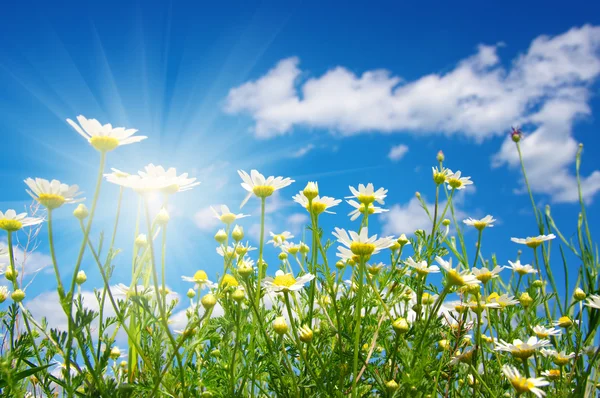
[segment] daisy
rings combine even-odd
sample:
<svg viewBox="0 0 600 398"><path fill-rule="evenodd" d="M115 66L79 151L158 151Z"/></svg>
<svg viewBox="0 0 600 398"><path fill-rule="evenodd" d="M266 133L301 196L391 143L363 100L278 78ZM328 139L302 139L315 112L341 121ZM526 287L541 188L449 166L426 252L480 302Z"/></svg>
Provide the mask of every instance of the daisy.
<svg viewBox="0 0 600 398"><path fill-rule="evenodd" d="M548 241L556 238L557 237L553 234L548 234L550 235L540 235L536 237L518 238L511 238L511 241L520 244L524 244L528 246L528 247L535 248L542 244L544 241Z"/></svg>
<svg viewBox="0 0 600 398"><path fill-rule="evenodd" d="M338 257L346 260L351 259L355 256L367 258L368 259L371 255L376 254L381 250L392 246L395 242L393 237L386 237L377 239L377 235L370 237L368 235L368 228L366 227L362 228L359 234L353 231L346 232L348 231L336 227L333 234L341 244L347 247L338 247L339 252L337 254Z"/></svg>
<svg viewBox="0 0 600 398"><path fill-rule="evenodd" d="M146 288L142 285L138 285L131 288L123 283L119 283L112 288L113 294L117 296L121 296L127 298L138 296L148 296L154 293L154 289L151 287Z"/></svg>
<svg viewBox="0 0 600 398"><path fill-rule="evenodd" d="M546 328L542 326L538 325L533 328L534 335L535 333L538 338L546 338L550 336L558 336L563 332L559 329L554 328Z"/></svg>
<svg viewBox="0 0 600 398"><path fill-rule="evenodd" d="M365 213L365 204L356 202L357 201L351 200L345 201L356 209L347 214L351 217L351 221L357 220L356 219ZM367 206L367 210L369 215L374 214L378 214L389 211L389 210L369 204Z"/></svg>
<svg viewBox="0 0 600 398"><path fill-rule="evenodd" d="M502 308L507 307L505 306L515 305L519 303L519 301L512 296L507 294L499 295L497 293L493 293L488 296L487 301L490 302L496 303Z"/></svg>
<svg viewBox="0 0 600 398"><path fill-rule="evenodd" d="M546 377L550 380L556 380L560 379L561 373L560 369L550 369L542 372L541 374Z"/></svg>
<svg viewBox="0 0 600 398"><path fill-rule="evenodd" d="M540 340L536 337L532 335L525 343L519 339L515 339L512 344L505 341L501 339L496 345L495 350L500 351L505 351L510 353L517 358L522 359L526 359L533 355L536 349L544 347L550 345L550 341L545 339Z"/></svg>
<svg viewBox="0 0 600 398"><path fill-rule="evenodd" d="M456 173L452 173L452 171L448 169L448 174L446 180L448 185L448 189L463 190L467 185L471 185L474 183L469 179L472 177L461 177L461 172L457 171Z"/></svg>
<svg viewBox="0 0 600 398"><path fill-rule="evenodd" d="M291 273L287 273L287 274L280 270L278 270L275 275L275 278L267 277L263 280L263 284L267 292L276 292L274 293L283 292L298 291L304 287L304 285L314 279L314 275L309 273L302 276L296 279Z"/></svg>
<svg viewBox="0 0 600 398"><path fill-rule="evenodd" d="M29 178L24 181L29 188L27 192L30 196L44 206L51 210L61 207L65 203L69 204L76 203L83 201L86 198L77 198L80 194L78 185L70 185L64 184L57 180L47 181L49 180L38 178L35 179Z"/></svg>
<svg viewBox="0 0 600 398"><path fill-rule="evenodd" d="M216 252L221 256L227 259L227 260L231 260L236 254L236 251L234 247L229 246L225 247L221 244L220 246L216 248Z"/></svg>
<svg viewBox="0 0 600 398"><path fill-rule="evenodd" d="M480 231L486 228L487 227L491 227L495 226L492 224L496 221L491 215L487 215L483 218L478 220L471 218L470 218L463 220L463 223L467 225L475 227L476 229Z"/></svg>
<svg viewBox="0 0 600 398"><path fill-rule="evenodd" d="M570 327L574 324L578 325L580 321L576 320L572 320L570 317L566 316L561 316L557 321L553 322L553 325L556 326L565 328L569 328Z"/></svg>
<svg viewBox="0 0 600 398"><path fill-rule="evenodd" d="M235 251L239 256L243 256L245 255L249 252L257 249L256 247L252 247L249 242L245 242L247 244L239 243L235 246Z"/></svg>
<svg viewBox="0 0 600 398"><path fill-rule="evenodd" d="M201 270L199 270L191 277L183 276L181 277L183 281L195 283L197 288L198 287L203 288L205 287L212 288L216 287L216 284L210 281L205 271Z"/></svg>
<svg viewBox="0 0 600 398"><path fill-rule="evenodd" d="M44 221L42 218L32 217L28 217L27 213L23 213L17 214L15 210L10 209L5 212L0 211L0 228L8 232L14 232L20 230L21 228L40 224ZM2 252L0 250L0 256L2 256Z"/></svg>
<svg viewBox="0 0 600 398"><path fill-rule="evenodd" d="M447 275L447 279L450 284L458 286L468 285L472 285L481 284L481 281L468 271L459 272L460 265L457 269L452 268L452 258L449 262L436 255L436 260L441 267L446 271Z"/></svg>
<svg viewBox="0 0 600 398"><path fill-rule="evenodd" d="M498 277L499 272L500 272L505 268L502 266L497 266L490 270L486 267L483 267L479 269L475 268L472 269L472 272L475 277L482 282L485 283L494 278Z"/></svg>
<svg viewBox="0 0 600 398"><path fill-rule="evenodd" d="M120 146L139 142L147 138L146 136L132 136L139 130L133 129L126 129L122 127L113 128L111 124L102 125L95 119L87 119L80 114L77 118L79 125L70 119L65 120L98 151L103 152L111 151Z"/></svg>
<svg viewBox="0 0 600 398"><path fill-rule="evenodd" d="M448 177L451 173L451 170L441 167L438 170L438 167L432 167L432 173L434 182L438 185L442 184L446 182Z"/></svg>
<svg viewBox="0 0 600 398"><path fill-rule="evenodd" d="M251 170L250 176L249 174L242 170L238 170L239 175L243 181L241 185L248 193L239 208L243 207L253 194L262 199L271 196L275 191L288 186L295 181L289 178L277 177L270 176L266 178L256 170Z"/></svg>
<svg viewBox="0 0 600 398"><path fill-rule="evenodd" d="M414 269L420 276L428 275L430 273L439 273L440 271L439 267L435 265L428 266L427 262L425 260L417 262L411 257L407 257L409 258L405 261L407 265Z"/></svg>
<svg viewBox="0 0 600 398"><path fill-rule="evenodd" d="M489 302L482 300L477 301L473 300L465 304L465 306L469 308L472 311L477 314L481 314L486 308L491 308L495 309L502 308L500 304L496 302Z"/></svg>
<svg viewBox="0 0 600 398"><path fill-rule="evenodd" d="M288 240L292 239L295 237L289 231L285 231L279 234L274 234L273 232L269 232L272 239L267 242L267 243L271 243L276 247L278 247Z"/></svg>
<svg viewBox="0 0 600 398"><path fill-rule="evenodd" d="M179 192L187 191L200 184L200 182L196 182L196 178L188 178L188 174L184 173L178 176L175 168L170 168L166 170L161 166L157 166L150 164L136 174L126 175L128 174L113 168L113 173L106 174L104 175L108 182L132 189L139 193L162 192L168 194Z"/></svg>
<svg viewBox="0 0 600 398"><path fill-rule="evenodd" d="M520 263L520 259L513 263L509 259L508 263L509 262L510 266L505 268L513 269L512 270L512 271L517 273L522 276L526 275L527 274L533 274L537 273L537 269L536 271L530 264L523 265Z"/></svg>
<svg viewBox="0 0 600 398"><path fill-rule="evenodd" d="M347 196L346 199L356 198L359 202L365 205L369 205L377 202L380 204L384 204L384 200L387 195L387 190L383 188L379 188L376 192L372 183L368 183L367 185L359 184L358 189L351 186L348 186L353 196Z"/></svg>
<svg viewBox="0 0 600 398"><path fill-rule="evenodd" d="M229 208L225 205L220 205L220 213L211 206L210 208L214 214L214 216L225 224L228 225L232 224L235 221L242 218L250 216L242 213L238 214L232 213Z"/></svg>
<svg viewBox="0 0 600 398"><path fill-rule="evenodd" d="M312 199L312 203L309 203L309 200L301 190L297 195L293 196L294 202L299 204L310 212L312 211L316 216L324 212L330 214L334 214L336 213L327 210L328 208L336 206L341 202L341 200L326 196L321 197L317 195L317 196Z"/></svg>
<svg viewBox="0 0 600 398"><path fill-rule="evenodd" d="M516 391L519 395L524 393L529 392L533 393L537 398L542 398L545 396L545 392L538 388L549 385L549 382L542 378L528 378L520 375L519 371L515 367L508 365L503 365L502 371L506 377L510 382Z"/></svg>
<svg viewBox="0 0 600 398"><path fill-rule="evenodd" d="M600 295L590 295L585 304L587 306L591 308L599 309L600 311Z"/></svg>
<svg viewBox="0 0 600 398"><path fill-rule="evenodd" d="M301 245L302 244L296 244L292 242L284 241L280 246L281 250L286 253L293 255L298 255L296 254L300 251Z"/></svg>
<svg viewBox="0 0 600 398"><path fill-rule="evenodd" d="M565 351L558 352L558 351L551 349L542 349L541 352L545 357L550 357L554 364L560 366L564 366L568 364L569 360L575 358L575 353L571 352L570 354L566 354Z"/></svg>

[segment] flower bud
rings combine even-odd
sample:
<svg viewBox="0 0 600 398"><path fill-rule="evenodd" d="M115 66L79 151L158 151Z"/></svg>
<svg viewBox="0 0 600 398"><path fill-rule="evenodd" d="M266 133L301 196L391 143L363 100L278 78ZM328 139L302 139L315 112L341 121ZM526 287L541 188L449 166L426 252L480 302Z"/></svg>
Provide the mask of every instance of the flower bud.
<svg viewBox="0 0 600 398"><path fill-rule="evenodd" d="M287 333L289 328L285 318L280 316L280 317L275 318L273 322L273 328L277 334L282 335L286 334Z"/></svg>
<svg viewBox="0 0 600 398"><path fill-rule="evenodd" d="M23 290L19 289L16 289L11 295L12 300L13 300L16 302L21 302L25 297L25 293Z"/></svg>
<svg viewBox="0 0 600 398"><path fill-rule="evenodd" d="M511 140L512 138L513 142L517 143L521 140L522 136L522 133L520 129L518 128L512 127L511 136Z"/></svg>
<svg viewBox="0 0 600 398"><path fill-rule="evenodd" d="M224 229L219 229L215 235L214 238L219 244L223 244L227 239L227 234Z"/></svg>
<svg viewBox="0 0 600 398"><path fill-rule="evenodd" d="M403 246L409 243L409 241L405 234L401 234L399 238L397 239L397 243L398 243L402 246Z"/></svg>
<svg viewBox="0 0 600 398"><path fill-rule="evenodd" d="M585 292L581 289L580 288L576 288L573 294L573 297L576 301L580 301L584 300L587 296Z"/></svg>
<svg viewBox="0 0 600 398"><path fill-rule="evenodd" d="M300 340L305 343L309 343L312 341L313 337L313 331L306 325L301 326L298 331Z"/></svg>
<svg viewBox="0 0 600 398"><path fill-rule="evenodd" d="M245 297L245 293L243 289L239 288L233 292L231 296L236 302L240 303Z"/></svg>
<svg viewBox="0 0 600 398"><path fill-rule="evenodd" d="M383 268L383 264L373 264L375 265L370 265L368 268L368 272L372 275L378 275L382 268Z"/></svg>
<svg viewBox="0 0 600 398"><path fill-rule="evenodd" d="M80 220L83 220L89 216L89 212L85 204L79 204L75 210L73 212L74 217L75 217Z"/></svg>
<svg viewBox="0 0 600 398"><path fill-rule="evenodd" d="M394 330L399 334L403 334L408 332L410 328L409 324L405 318L397 318L392 324Z"/></svg>
<svg viewBox="0 0 600 398"><path fill-rule="evenodd" d="M136 238L134 243L136 247L141 248L143 248L147 246L148 244L147 236L144 234L139 234Z"/></svg>
<svg viewBox="0 0 600 398"><path fill-rule="evenodd" d="M302 254L306 254L309 253L310 249L309 246L302 242L300 244L300 251Z"/></svg>
<svg viewBox="0 0 600 398"><path fill-rule="evenodd" d="M191 288L187 291L186 296L191 299L195 297L196 296L196 292L192 289Z"/></svg>
<svg viewBox="0 0 600 398"><path fill-rule="evenodd" d="M343 269L345 267L345 263L341 260L340 260L336 262L336 265L335 263L337 269Z"/></svg>
<svg viewBox="0 0 600 398"><path fill-rule="evenodd" d="M87 276L83 270L77 273L75 280L78 285L81 285L87 281Z"/></svg>
<svg viewBox="0 0 600 398"><path fill-rule="evenodd" d="M241 241L244 237L244 234L242 226L236 225L233 230L232 233L232 238L237 242Z"/></svg>
<svg viewBox="0 0 600 398"><path fill-rule="evenodd" d="M519 299L519 300L521 304L523 307L527 307L533 303L533 299L527 292L523 292Z"/></svg>
<svg viewBox="0 0 600 398"><path fill-rule="evenodd" d="M119 358L121 354L121 352L119 348L117 347L113 347L112 349L111 347L110 353L109 355L111 359L115 360Z"/></svg>
<svg viewBox="0 0 600 398"><path fill-rule="evenodd" d="M303 191L304 196L308 199L311 200L315 198L319 195L318 186L319 185L315 182L309 182L306 186Z"/></svg>
<svg viewBox="0 0 600 398"><path fill-rule="evenodd" d="M10 281L15 281L18 275L18 272L15 268L13 271L13 268L9 266L6 270L5 273L5 278Z"/></svg>
<svg viewBox="0 0 600 398"><path fill-rule="evenodd" d="M168 212L163 206L159 212L156 217L155 221L158 225L162 226L166 225L170 221L170 217Z"/></svg>
<svg viewBox="0 0 600 398"><path fill-rule="evenodd" d="M442 150L440 150L437 154L436 159L438 162L442 162L446 159L445 158L444 154Z"/></svg>
<svg viewBox="0 0 600 398"><path fill-rule="evenodd" d="M561 327L566 328L568 328L572 326L573 325L573 321L567 316L564 316L560 317L556 324Z"/></svg>
<svg viewBox="0 0 600 398"><path fill-rule="evenodd" d="M388 392L392 393L398 389L399 387L399 386L396 381L392 380L388 380L390 381L385 382L386 390L387 388Z"/></svg>
<svg viewBox="0 0 600 398"><path fill-rule="evenodd" d="M238 266L237 270L240 276L245 277L246 277L252 274L253 272L253 268L250 266L244 263L243 263Z"/></svg>
<svg viewBox="0 0 600 398"><path fill-rule="evenodd" d="M442 350L447 350L450 348L450 344L448 340L444 339L438 342L438 347Z"/></svg>
<svg viewBox="0 0 600 398"><path fill-rule="evenodd" d="M542 287L543 286L543 282L540 280L535 280L532 282L532 286L535 288L539 288L538 289Z"/></svg>
<svg viewBox="0 0 600 398"><path fill-rule="evenodd" d="M442 222L442 225L446 227L448 227L451 223L452 222L448 219L444 219Z"/></svg>
<svg viewBox="0 0 600 398"><path fill-rule="evenodd" d="M202 306L207 310L213 308L216 304L217 301L215 296L213 294L209 293L202 297L201 302Z"/></svg>
<svg viewBox="0 0 600 398"><path fill-rule="evenodd" d="M8 293L8 288L5 286L0 286L0 303L2 303L7 299L9 292Z"/></svg>
<svg viewBox="0 0 600 398"><path fill-rule="evenodd" d="M283 261L287 259L288 257L287 253L283 252L280 252L278 256L279 260Z"/></svg>

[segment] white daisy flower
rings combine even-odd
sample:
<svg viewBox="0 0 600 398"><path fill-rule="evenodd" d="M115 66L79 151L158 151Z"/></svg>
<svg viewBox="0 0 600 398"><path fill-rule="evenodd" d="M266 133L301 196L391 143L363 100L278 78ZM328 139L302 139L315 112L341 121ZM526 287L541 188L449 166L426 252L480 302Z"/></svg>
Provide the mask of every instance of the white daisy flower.
<svg viewBox="0 0 600 398"><path fill-rule="evenodd" d="M533 355L536 349L544 347L550 345L550 341L545 339L538 340L537 336L532 336L525 342L519 339L515 339L512 344L505 341L501 339L496 344L495 350L499 351L503 351L510 352L514 356L520 359L526 359Z"/></svg>
<svg viewBox="0 0 600 398"><path fill-rule="evenodd" d="M586 299L585 305L591 308L594 308L600 310L600 295L590 295L587 300Z"/></svg>
<svg viewBox="0 0 600 398"><path fill-rule="evenodd" d="M548 234L550 235L540 235L536 237L518 238L511 238L511 241L520 244L524 244L528 246L528 247L535 248L542 244L543 242L551 240L556 238L557 237L553 234Z"/></svg>
<svg viewBox="0 0 600 398"><path fill-rule="evenodd" d="M126 285L122 283L119 283L111 288L113 295L128 298L135 296L147 296L152 295L154 291L153 287L146 288L142 285L139 285L131 287Z"/></svg>
<svg viewBox="0 0 600 398"><path fill-rule="evenodd" d="M439 267L435 265L429 266L425 260L417 262L411 257L407 257L409 258L405 261L407 265L414 269L418 274L422 276L426 275L430 273L439 273L440 271Z"/></svg>
<svg viewBox="0 0 600 398"><path fill-rule="evenodd" d="M184 173L178 176L175 168L170 168L166 170L161 166L157 166L150 164L145 167L143 171L138 171L138 174L129 174L113 169L113 173L106 174L104 175L108 182L132 189L139 193L162 192L168 194L179 192L187 191L200 184L200 182L196 182L196 178L188 178L188 174Z"/></svg>
<svg viewBox="0 0 600 398"><path fill-rule="evenodd" d="M563 332L559 329L557 329L553 327L551 328L547 328L543 326L539 325L536 325L533 329L534 335L535 333L538 338L546 338L550 336L558 336Z"/></svg>
<svg viewBox="0 0 600 398"><path fill-rule="evenodd" d="M551 384L543 378L528 378L520 375L519 371L514 367L510 365L502 365L502 371L506 377L510 382L518 394L523 394L529 392L533 393L537 398L542 398L546 395L544 391L539 388Z"/></svg>
<svg viewBox="0 0 600 398"><path fill-rule="evenodd" d="M242 218L248 217L250 216L242 213L238 214L232 213L229 208L225 205L221 205L220 208L221 214L211 206L210 208L214 212L215 217L227 225L231 224L235 221Z"/></svg>
<svg viewBox="0 0 600 398"><path fill-rule="evenodd" d="M0 211L0 229L10 232L14 232L19 230L24 227L27 227L40 224L44 221L44 219L35 217L28 217L26 213L19 213L18 215L14 209L10 209L5 212ZM0 258L3 254L0 250Z"/></svg>
<svg viewBox="0 0 600 398"><path fill-rule="evenodd" d="M35 179L29 178L24 181L29 188L27 192L30 196L44 206L51 210L55 209L65 204L71 204L81 202L86 198L76 198L83 193L79 191L78 185L70 185L64 184L57 180L47 181L49 180L38 178Z"/></svg>
<svg viewBox="0 0 600 398"><path fill-rule="evenodd" d="M483 312L486 308L490 308L495 309L501 308L500 304L496 302L490 302L482 300L477 301L473 300L463 304L467 307L472 311L477 314Z"/></svg>
<svg viewBox="0 0 600 398"><path fill-rule="evenodd" d="M216 252L221 256L229 260L229 259L233 258L236 254L236 249L233 247L229 246L225 247L221 245L222 246L220 246L216 248Z"/></svg>
<svg viewBox="0 0 600 398"><path fill-rule="evenodd" d="M303 288L305 284L309 282L314 279L314 275L309 273L302 276L296 279L291 273L287 273L287 274L280 270L278 270L275 275L275 278L267 277L263 280L263 284L267 292L275 293L284 292L297 291Z"/></svg>
<svg viewBox="0 0 600 398"><path fill-rule="evenodd" d="M515 299L515 297L511 295L507 294L499 295L497 293L493 293L488 296L487 301L490 302L496 303L502 308L513 305L519 304L519 300Z"/></svg>
<svg viewBox="0 0 600 398"><path fill-rule="evenodd" d="M447 279L450 284L458 286L471 285L481 284L481 281L475 277L472 273L467 270L461 272L459 265L455 270L452 266L452 258L449 262L436 255L436 260L440 265L446 272Z"/></svg>
<svg viewBox="0 0 600 398"><path fill-rule="evenodd" d="M276 247L278 247L288 240L292 239L295 237L289 231L285 231L279 234L274 234L273 232L269 232L272 239L267 242L267 243L271 243Z"/></svg>
<svg viewBox="0 0 600 398"><path fill-rule="evenodd" d="M65 120L98 151L104 152L111 151L120 146L139 142L147 138L146 136L132 136L139 130L133 129L127 129L123 127L113 128L110 123L103 125L99 123L96 119L87 119L80 114L77 118L79 125L70 119Z"/></svg>
<svg viewBox="0 0 600 398"><path fill-rule="evenodd" d="M305 195L303 191L301 191L293 197L294 202L298 203L308 211L311 212L311 207L314 214L318 215L324 212L330 214L334 214L336 213L326 210L332 207L336 206L342 201L339 199L335 199L331 197L325 196L321 197L317 195L312 201L312 205L309 209L309 199Z"/></svg>
<svg viewBox="0 0 600 398"><path fill-rule="evenodd" d="M537 269L536 271L530 264L522 265L519 260L518 260L515 262L508 261L510 265L508 268L522 276L528 274L533 274L537 273Z"/></svg>
<svg viewBox="0 0 600 398"><path fill-rule="evenodd" d="M243 207L253 194L258 197L263 199L272 195L275 191L288 186L296 181L289 178L278 177L270 176L266 178L256 170L251 170L250 176L249 174L242 170L238 170L239 175L243 181L241 185L248 193L239 208Z"/></svg>
<svg viewBox="0 0 600 398"><path fill-rule="evenodd" d="M235 251L239 256L243 256L247 254L248 252L253 251L258 249L256 247L252 247L249 242L245 242L247 244L239 243L235 246Z"/></svg>
<svg viewBox="0 0 600 398"><path fill-rule="evenodd" d="M563 351L559 352L553 349L542 349L541 351L542 355L551 359L553 363L559 366L564 366L568 364L571 359L575 358L576 354L573 352L567 354Z"/></svg>
<svg viewBox="0 0 600 398"><path fill-rule="evenodd" d="M208 288L213 288L217 287L217 285L209 280L207 275L205 271L201 270L198 270L192 277L183 276L181 277L183 281L195 283L195 285L200 287L203 288L207 287Z"/></svg>
<svg viewBox="0 0 600 398"><path fill-rule="evenodd" d="M498 274L505 268L502 266L497 266L490 270L486 267L483 267L479 269L475 268L472 269L472 272L475 277L482 282L485 283L494 278L498 277Z"/></svg>
<svg viewBox="0 0 600 398"><path fill-rule="evenodd" d="M495 226L492 224L496 221L491 215L487 215L483 218L478 220L471 218L470 218L463 220L463 223L467 225L475 227L476 229L481 231L487 227L491 227Z"/></svg>
<svg viewBox="0 0 600 398"><path fill-rule="evenodd" d="M280 246L281 250L286 253L293 255L295 255L300 251L301 245L302 244L296 244L292 242L286 241L284 241Z"/></svg>
<svg viewBox="0 0 600 398"><path fill-rule="evenodd" d="M560 369L550 369L542 372L541 374L551 380L556 380L560 379L561 375L561 373Z"/></svg>
<svg viewBox="0 0 600 398"><path fill-rule="evenodd" d="M356 209L347 214L351 217L352 222L365 213L365 204L356 202L357 201L351 200L345 201ZM368 204L367 210L369 215L374 214L378 214L389 211L388 209L384 209L380 207L375 206L372 204Z"/></svg>
<svg viewBox="0 0 600 398"><path fill-rule="evenodd" d="M360 203L367 205L374 204L372 203L377 202L380 204L385 204L384 200L387 195L387 190L383 188L380 188L375 191L372 183L368 183L366 186L363 184L359 184L358 189L351 186L348 186L353 196L347 196L346 199L356 198Z"/></svg>
<svg viewBox="0 0 600 398"><path fill-rule="evenodd" d="M366 227L361 229L360 234L353 231L348 231L336 227L333 234L337 239L341 243L346 247L339 246L337 256L345 260L351 259L355 256L363 257L367 258L374 254L376 254L381 250L388 248L395 243L394 237L386 237L377 239L377 235L370 237L368 235L368 228Z"/></svg>
<svg viewBox="0 0 600 398"><path fill-rule="evenodd" d="M472 177L461 177L461 173L462 172L458 171L454 174L450 169L447 176L446 181L448 189L463 190L467 185L471 185L474 183L469 179Z"/></svg>

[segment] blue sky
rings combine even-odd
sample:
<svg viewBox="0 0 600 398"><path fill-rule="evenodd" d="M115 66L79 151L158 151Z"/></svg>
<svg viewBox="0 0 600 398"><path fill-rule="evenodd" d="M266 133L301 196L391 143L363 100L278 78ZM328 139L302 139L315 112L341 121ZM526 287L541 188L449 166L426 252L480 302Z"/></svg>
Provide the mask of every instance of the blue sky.
<svg viewBox="0 0 600 398"><path fill-rule="evenodd" d="M528 197L524 195L514 147L506 138L511 124L522 124L527 137L523 143L526 160L534 177L537 203L551 205L556 219L567 237L575 232L578 207L573 201L574 151L578 142L585 144L583 167L590 220L598 219L597 197L600 186L600 158L593 155L598 147L600 52L600 5L589 2L503 2L499 5L470 2L447 5L441 2L379 2L377 7L361 2L210 2L106 2L13 2L0 16L0 127L3 151L0 161L0 207L21 209L29 203L22 180L28 177L56 178L79 186L91 197L98 156L64 121L79 115L139 130L150 139L111 153L108 166L134 172L150 162L188 172L203 182L198 189L177 195L172 204L173 221L169 233L169 286L183 294L189 287L179 279L201 267L213 275L222 268L211 238L218 226L207 219L207 206L224 203L236 209L244 196L235 170L256 168L265 174L289 176L298 181L274 199L267 226L277 232L287 229L301 237L305 215L290 199L309 180L318 180L322 193L339 198L348 194L347 186L370 182L390 189L386 205L391 211L371 224L378 230L396 234L424 226L423 217L413 198L418 190L429 203L434 200L430 169L440 148L445 152L448 167L472 177L476 188L462 195L458 207L465 216L481 217L490 213L500 221L484 235L483 254L497 253L501 264L514 257L517 249L509 237L536 234ZM75 258L80 232L67 206L57 213L61 267L67 275ZM129 282L129 250L137 198L132 194L126 196L124 221L117 240L126 251L116 262L115 282ZM101 194L104 205L94 229L94 236L110 228L117 188L105 185ZM327 232L336 226L356 228L345 216L351 209L343 203L335 216L322 217ZM243 210L254 215L242 222L252 242L256 234L258 202L253 199ZM29 287L30 297L54 290L52 278L43 277ZM93 263L87 259L82 268L89 274L89 288L101 286ZM36 264L46 262L45 231L41 232ZM402 144L408 149L400 159L389 159L391 148ZM275 270L274 250L271 254L271 270Z"/></svg>

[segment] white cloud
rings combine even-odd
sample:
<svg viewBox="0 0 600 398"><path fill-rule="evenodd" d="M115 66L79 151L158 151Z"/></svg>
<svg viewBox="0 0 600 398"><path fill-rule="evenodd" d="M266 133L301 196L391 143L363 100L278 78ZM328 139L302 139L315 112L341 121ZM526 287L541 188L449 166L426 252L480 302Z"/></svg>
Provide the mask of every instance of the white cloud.
<svg viewBox="0 0 600 398"><path fill-rule="evenodd" d="M286 217L286 226L292 233L297 235L301 234L304 227L309 221L309 216L305 213L295 213Z"/></svg>
<svg viewBox="0 0 600 398"><path fill-rule="evenodd" d="M210 207L207 207L202 209L195 213L194 218L195 223L198 228L204 231L212 231L216 229L220 224L220 220L216 218L213 212Z"/></svg>
<svg viewBox="0 0 600 398"><path fill-rule="evenodd" d="M289 157L294 158L300 158L304 156L314 149L315 148L314 144L309 144L305 146L304 146L293 152L289 155Z"/></svg>
<svg viewBox="0 0 600 398"><path fill-rule="evenodd" d="M403 144L399 144L392 147L388 155L388 158L393 161L397 161L401 160L408 151L409 150L408 146Z"/></svg>
<svg viewBox="0 0 600 398"><path fill-rule="evenodd" d="M577 145L572 135L573 123L580 117L589 115L590 86L600 74L600 28L587 25L553 37L540 36L533 40L528 50L510 62L510 68L503 67L497 52L500 46L480 45L476 54L462 60L449 72L425 75L413 81L406 81L386 70L371 70L359 75L340 65L321 75L302 80L305 73L299 69L299 58L283 59L264 76L231 89L226 100L225 110L232 114L247 113L255 120L254 132L258 137L266 138L289 133L296 125L333 131L345 136L368 132L409 132L423 134L465 135L479 142L488 137L503 134L513 123L531 126L536 130L523 143L524 157L531 174L537 176L532 189L550 195L555 202L573 201L574 175L567 169L573 162ZM507 140L494 158L494 164L517 167L515 150ZM586 186L585 194L589 198L600 189L600 172L595 172L584 179Z"/></svg>

